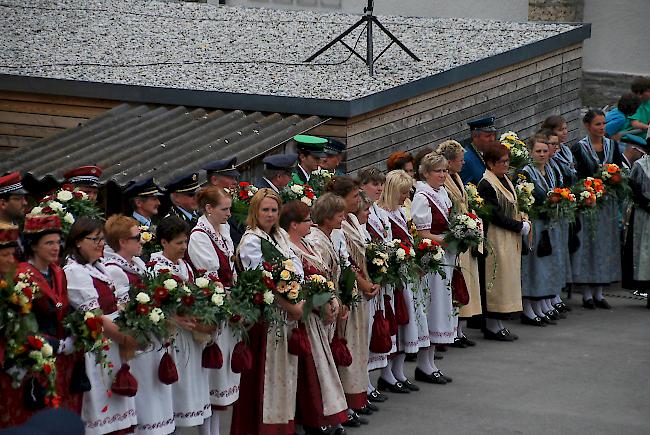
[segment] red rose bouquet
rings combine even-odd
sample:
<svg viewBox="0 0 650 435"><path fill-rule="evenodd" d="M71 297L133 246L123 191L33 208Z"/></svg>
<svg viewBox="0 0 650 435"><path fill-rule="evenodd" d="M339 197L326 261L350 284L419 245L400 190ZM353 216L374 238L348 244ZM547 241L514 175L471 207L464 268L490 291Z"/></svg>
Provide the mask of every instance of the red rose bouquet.
<svg viewBox="0 0 650 435"><path fill-rule="evenodd" d="M69 314L64 321L65 326L70 330L75 340L74 342L75 350L94 354L97 363L103 367L111 368L107 360L107 356L106 352L110 343L109 339L105 337L102 318L103 312L99 309L87 311L86 312L78 310Z"/></svg>
<svg viewBox="0 0 650 435"><path fill-rule="evenodd" d="M257 187L247 182L241 181L236 189L230 192L232 196L232 202L231 211L233 219L242 224L245 223L247 217L251 199L259 189Z"/></svg>
<svg viewBox="0 0 650 435"><path fill-rule="evenodd" d="M429 273L439 274L444 277L445 275L443 267L443 263L445 252L442 246L436 241L426 238L422 238L415 241L415 256L416 262L421 271L426 274Z"/></svg>
<svg viewBox="0 0 650 435"><path fill-rule="evenodd" d="M97 219L103 216L101 211L96 204L89 200L87 194L79 190L70 184L66 184L54 193L42 199L31 211L32 214L57 215L61 221L63 233L67 235L76 218L82 216Z"/></svg>
<svg viewBox="0 0 650 435"><path fill-rule="evenodd" d="M311 186L306 184L302 185L298 184L290 184L279 193L284 203L296 200L298 200L302 202L311 207L316 197L315 191Z"/></svg>

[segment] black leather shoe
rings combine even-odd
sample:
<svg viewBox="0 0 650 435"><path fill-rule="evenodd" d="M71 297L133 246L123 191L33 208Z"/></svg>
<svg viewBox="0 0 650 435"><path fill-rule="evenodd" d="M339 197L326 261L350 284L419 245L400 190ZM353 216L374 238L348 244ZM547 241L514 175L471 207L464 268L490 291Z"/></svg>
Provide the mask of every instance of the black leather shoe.
<svg viewBox="0 0 650 435"><path fill-rule="evenodd" d="M583 300L583 308L587 309L594 310L597 308L593 299L588 299L590 300Z"/></svg>
<svg viewBox="0 0 650 435"><path fill-rule="evenodd" d="M332 429L331 434L332 435L346 435L347 433L343 427L336 427Z"/></svg>
<svg viewBox="0 0 650 435"><path fill-rule="evenodd" d="M553 311L556 315L557 318L558 316L558 320L565 319L567 318L567 315L563 312L560 311L555 308L554 307Z"/></svg>
<svg viewBox="0 0 650 435"><path fill-rule="evenodd" d="M595 307L603 309L609 309L613 308L611 306L604 298L599 300L594 298L593 300L595 305Z"/></svg>
<svg viewBox="0 0 650 435"><path fill-rule="evenodd" d="M512 333L509 329L505 328L502 330L514 340L518 340L519 338L520 337L516 334Z"/></svg>
<svg viewBox="0 0 650 435"><path fill-rule="evenodd" d="M563 303L565 302L559 302L561 303L553 304L553 306L557 311L561 313L565 313L569 311L570 310L567 310L568 307Z"/></svg>
<svg viewBox="0 0 650 435"><path fill-rule="evenodd" d="M546 325L542 320L540 317L536 316L533 318L531 318L526 315L522 313L520 316L520 320L522 324L527 325L542 327L545 327Z"/></svg>
<svg viewBox="0 0 650 435"><path fill-rule="evenodd" d="M550 309L546 314L547 316L556 321L561 319L560 313L556 310L554 309Z"/></svg>
<svg viewBox="0 0 650 435"><path fill-rule="evenodd" d="M367 401L365 408L366 408L372 411L373 412L378 412L380 408L369 401Z"/></svg>
<svg viewBox="0 0 650 435"><path fill-rule="evenodd" d="M381 392L379 390L375 390L378 394L380 398L381 398L385 401L388 400L389 397L385 395Z"/></svg>
<svg viewBox="0 0 650 435"><path fill-rule="evenodd" d="M439 370L436 372L438 373L448 382L446 383L450 383L454 380L451 377L447 376Z"/></svg>
<svg viewBox="0 0 650 435"><path fill-rule="evenodd" d="M368 416L373 414L373 411L366 406L365 406L362 408L353 410L359 415L366 415Z"/></svg>
<svg viewBox="0 0 650 435"><path fill-rule="evenodd" d="M460 338L461 337L457 337L456 339L455 337L453 344L448 345L451 347L458 348L465 348L468 346L464 344Z"/></svg>
<svg viewBox="0 0 650 435"><path fill-rule="evenodd" d="M471 340L463 333L461 337L460 338L461 342L463 342L466 346L471 347L472 347L476 346L476 342Z"/></svg>
<svg viewBox="0 0 650 435"><path fill-rule="evenodd" d="M557 325L557 322L547 315L546 314L543 316L541 316L542 321L547 324L552 325Z"/></svg>
<svg viewBox="0 0 650 435"><path fill-rule="evenodd" d="M348 414L348 419L344 422L342 424L343 426L348 427L359 427L361 426L361 422L354 418L352 414Z"/></svg>
<svg viewBox="0 0 650 435"><path fill-rule="evenodd" d="M413 384L408 378L406 380L402 382L403 385L411 391L416 392L416 391L420 391L420 389L417 385Z"/></svg>
<svg viewBox="0 0 650 435"><path fill-rule="evenodd" d="M377 390L373 390L372 392L367 395L370 402L382 403L383 402L387 400L386 396L380 394Z"/></svg>
<svg viewBox="0 0 650 435"><path fill-rule="evenodd" d="M379 390L385 391L389 391L394 393L405 394L410 393L410 390L400 382L398 380L395 384L391 384L387 381L380 377L377 385Z"/></svg>
<svg viewBox="0 0 650 435"><path fill-rule="evenodd" d="M331 433L329 429L325 427L317 428L302 426L305 431L305 435L328 435Z"/></svg>
<svg viewBox="0 0 650 435"><path fill-rule="evenodd" d="M493 340L497 341L510 342L515 340L513 336L508 333L505 329L503 329L495 333L487 329L484 332L484 338L488 340Z"/></svg>
<svg viewBox="0 0 650 435"><path fill-rule="evenodd" d="M448 382L438 374L438 376L433 376L437 373L428 374L424 372L417 367L415 370L415 379L418 381L434 384L445 384Z"/></svg>
<svg viewBox="0 0 650 435"><path fill-rule="evenodd" d="M354 411L351 413L356 420L362 425L367 425L369 424L369 420L365 418L360 416L355 412Z"/></svg>

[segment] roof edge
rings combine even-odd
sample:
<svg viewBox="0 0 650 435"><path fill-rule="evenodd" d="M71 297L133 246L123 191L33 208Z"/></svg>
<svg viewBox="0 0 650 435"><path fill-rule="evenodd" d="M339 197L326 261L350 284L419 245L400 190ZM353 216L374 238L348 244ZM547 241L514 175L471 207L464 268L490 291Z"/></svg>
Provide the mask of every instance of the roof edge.
<svg viewBox="0 0 650 435"><path fill-rule="evenodd" d="M585 23L572 30L483 59L464 65L387 90L353 100L341 100L319 99L224 92L152 87L37 77L31 77L8 74L0 74L0 90L103 99L149 104L181 105L185 106L287 113L316 116L349 118L376 110L394 103L505 67L581 42L591 36L591 23Z"/></svg>

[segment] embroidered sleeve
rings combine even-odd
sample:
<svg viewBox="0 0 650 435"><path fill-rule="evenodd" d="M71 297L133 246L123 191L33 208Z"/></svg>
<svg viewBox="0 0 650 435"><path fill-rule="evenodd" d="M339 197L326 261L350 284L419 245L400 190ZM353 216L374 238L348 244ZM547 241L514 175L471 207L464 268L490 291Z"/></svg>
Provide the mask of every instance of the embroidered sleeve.
<svg viewBox="0 0 650 435"><path fill-rule="evenodd" d="M199 231L195 231L191 234L188 249L189 258L196 269L203 269L210 273L218 274L219 266L220 268L219 258L209 237L206 233Z"/></svg>
<svg viewBox="0 0 650 435"><path fill-rule="evenodd" d="M428 230L431 228L432 220L430 205L427 199L424 195L416 193L412 201L411 209L411 213L413 222L418 230Z"/></svg>
<svg viewBox="0 0 650 435"><path fill-rule="evenodd" d="M242 264L245 269L254 269L258 267L262 264L263 258L261 250L261 242L259 237L252 234L248 234L243 237L239 247L239 254Z"/></svg>
<svg viewBox="0 0 650 435"><path fill-rule="evenodd" d="M68 295L71 306L76 309L86 311L99 308L98 296L91 275L85 270L83 266L76 264L69 264L64 267L64 272L66 276Z"/></svg>
<svg viewBox="0 0 650 435"><path fill-rule="evenodd" d="M109 278L113 281L115 288L115 295L117 299L120 304L128 302L129 298L129 291L130 285L128 277L126 273L118 265L110 264L106 264L105 267L105 271Z"/></svg>

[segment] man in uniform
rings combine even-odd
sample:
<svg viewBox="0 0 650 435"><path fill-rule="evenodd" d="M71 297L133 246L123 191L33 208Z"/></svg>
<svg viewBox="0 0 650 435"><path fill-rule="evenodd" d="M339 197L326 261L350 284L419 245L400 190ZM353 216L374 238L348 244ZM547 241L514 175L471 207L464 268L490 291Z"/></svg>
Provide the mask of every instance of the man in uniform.
<svg viewBox="0 0 650 435"><path fill-rule="evenodd" d="M130 186L124 191L125 195L129 198L133 211L132 217L142 225L151 228L153 224L152 220L157 214L161 203L160 198L163 194L155 183L152 177L151 178L135 183Z"/></svg>
<svg viewBox="0 0 650 435"><path fill-rule="evenodd" d="M199 188L198 177L198 173L193 173L178 178L168 184L165 188L169 193L172 206L167 216L171 215L175 215L186 221L191 229L195 226L198 220L197 205L195 194Z"/></svg>
<svg viewBox="0 0 650 435"><path fill-rule="evenodd" d="M296 184L304 184L308 183L311 173L322 165L322 161L326 156L324 149L327 139L314 136L304 135L296 135L293 139L297 142L298 161L298 165L292 176L292 181Z"/></svg>
<svg viewBox="0 0 650 435"><path fill-rule="evenodd" d="M67 184L71 184L76 187L81 191L87 194L90 201L96 202L98 194L98 190L100 183L100 178L102 174L102 169L95 165L90 165L88 166L82 166L70 170L64 174L65 182Z"/></svg>
<svg viewBox="0 0 650 435"><path fill-rule="evenodd" d="M470 127L471 137L461 143L466 151L464 156L465 163L460 173L461 178L464 184L471 183L477 185L482 178L486 168L483 158L483 153L490 144L496 140L496 135L497 131L494 125L495 117L488 117L470 121L466 124Z"/></svg>
<svg viewBox="0 0 650 435"><path fill-rule="evenodd" d="M339 168L342 162L345 154L346 146L344 143L332 138L328 138L327 142L324 146L324 151L326 156L321 166L324 168L336 173L336 175L344 175L343 171Z"/></svg>
<svg viewBox="0 0 650 435"><path fill-rule="evenodd" d="M5 225L8 229L9 226L16 226L24 219L27 203L25 196L28 193L24 190L19 172L13 172L0 177L0 223ZM23 252L23 244L20 238L18 238L15 253L17 259L22 259Z"/></svg>
<svg viewBox="0 0 650 435"><path fill-rule="evenodd" d="M297 154L276 154L267 156L263 160L264 167L263 172L263 176L254 184L259 188L269 188L278 193L286 187L289 183L298 158Z"/></svg>
<svg viewBox="0 0 650 435"><path fill-rule="evenodd" d="M207 180L208 184L222 188L228 189L231 192L237 189L240 173L236 168L236 157L216 161L203 168L206 170Z"/></svg>

